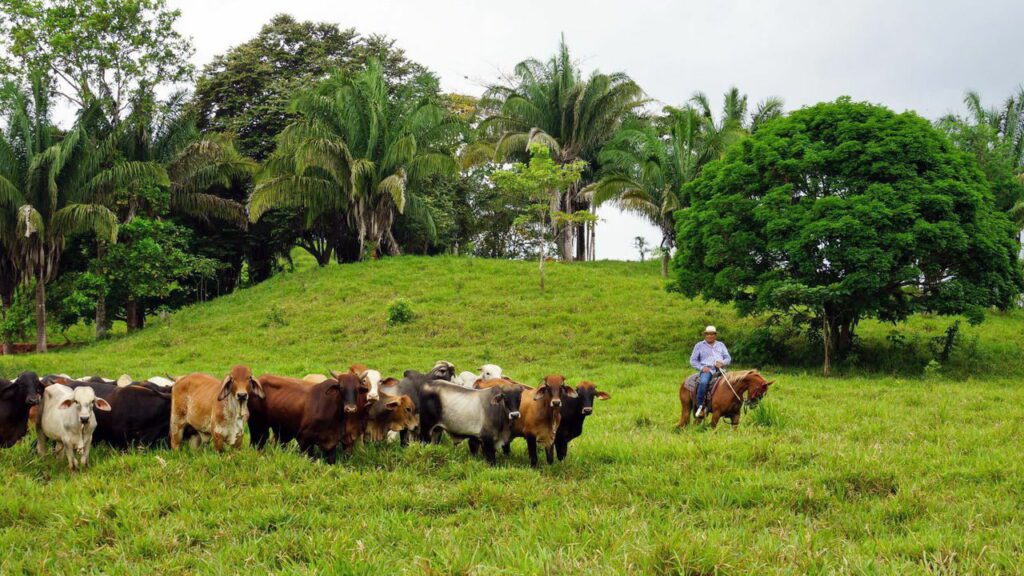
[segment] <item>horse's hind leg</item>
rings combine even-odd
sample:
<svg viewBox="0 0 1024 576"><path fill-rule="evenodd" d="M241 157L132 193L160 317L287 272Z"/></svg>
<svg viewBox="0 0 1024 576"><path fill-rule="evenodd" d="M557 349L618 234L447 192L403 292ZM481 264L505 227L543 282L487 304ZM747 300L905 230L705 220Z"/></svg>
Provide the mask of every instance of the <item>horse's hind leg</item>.
<svg viewBox="0 0 1024 576"><path fill-rule="evenodd" d="M737 429L740 421L740 414L738 413L731 416L730 419L733 430Z"/></svg>
<svg viewBox="0 0 1024 576"><path fill-rule="evenodd" d="M681 412L678 427L682 428L687 426L689 423L691 415L691 399L689 394L685 387L681 386L679 397L680 397L681 407Z"/></svg>

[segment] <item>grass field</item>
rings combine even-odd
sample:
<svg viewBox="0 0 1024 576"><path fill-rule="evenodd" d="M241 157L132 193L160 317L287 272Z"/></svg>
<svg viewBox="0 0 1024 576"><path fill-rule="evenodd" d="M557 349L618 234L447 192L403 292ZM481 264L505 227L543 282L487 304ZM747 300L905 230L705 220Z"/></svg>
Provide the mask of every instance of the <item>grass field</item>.
<svg viewBox="0 0 1024 576"><path fill-rule="evenodd" d="M724 307L666 294L655 265L603 263L549 266L548 293L538 292L535 263L401 257L378 262L299 271L155 322L141 333L45 356L0 357L0 374L28 370L144 377L198 370L221 374L233 363L249 363L255 371L299 375L364 361L391 375L446 359L470 370L489 360L527 383L547 373L564 373L572 383L589 378L613 396L600 404L564 463L530 470L523 441L494 469L451 446L362 448L337 467L312 462L291 448L229 453L96 450L87 472L72 475L57 457L39 461L27 440L0 454L0 573L192 574L196 573L631 574L987 574L1024 572L1024 466L1020 457L1024 410L1023 372L1024 314L991 315L983 326L964 328L984 363L962 378L944 372L846 370L845 376L823 379L812 368L764 368L777 382L760 412L746 414L738 430L676 429L678 382L687 371L686 358L703 325L714 322L726 343L741 339L756 324ZM864 322L859 329L871 354L885 354L892 326ZM387 306L398 297L408 299L418 316L409 325L387 326ZM941 333L950 319L921 317L900 330L923 337Z"/></svg>

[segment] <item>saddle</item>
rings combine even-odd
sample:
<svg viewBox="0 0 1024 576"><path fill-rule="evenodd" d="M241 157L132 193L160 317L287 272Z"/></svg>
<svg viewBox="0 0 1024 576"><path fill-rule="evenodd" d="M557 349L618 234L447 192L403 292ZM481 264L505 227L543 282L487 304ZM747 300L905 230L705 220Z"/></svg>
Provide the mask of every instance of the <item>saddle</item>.
<svg viewBox="0 0 1024 576"><path fill-rule="evenodd" d="M698 384L699 373L695 373L686 378L684 385L687 390L695 395ZM713 378L709 385L706 398L710 400L722 379L721 373Z"/></svg>

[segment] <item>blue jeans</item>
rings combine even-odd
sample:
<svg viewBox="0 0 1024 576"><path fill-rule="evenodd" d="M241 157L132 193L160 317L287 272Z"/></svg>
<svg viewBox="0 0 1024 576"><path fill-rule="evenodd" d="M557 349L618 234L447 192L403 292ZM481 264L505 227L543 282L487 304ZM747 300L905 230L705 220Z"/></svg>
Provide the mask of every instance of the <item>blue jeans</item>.
<svg viewBox="0 0 1024 576"><path fill-rule="evenodd" d="M714 376L715 370L713 369L707 372L700 372L697 389L697 407L703 405L708 388Z"/></svg>

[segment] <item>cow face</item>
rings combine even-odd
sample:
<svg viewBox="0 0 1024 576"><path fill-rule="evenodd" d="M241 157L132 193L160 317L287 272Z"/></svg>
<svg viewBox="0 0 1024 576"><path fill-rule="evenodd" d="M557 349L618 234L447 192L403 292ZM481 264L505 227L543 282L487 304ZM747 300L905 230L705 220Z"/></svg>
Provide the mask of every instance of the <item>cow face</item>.
<svg viewBox="0 0 1024 576"><path fill-rule="evenodd" d="M225 400L230 396L234 396L240 405L246 405L250 394L253 394L260 398L264 398L265 396L262 385L253 375L251 369L245 366L240 365L232 368L230 373L225 379L222 384L221 390L218 396L218 400Z"/></svg>
<svg viewBox="0 0 1024 576"><path fill-rule="evenodd" d="M376 370L365 369L357 372L360 380L360 390L366 394L367 401L377 401L379 398L379 390L382 378L380 372Z"/></svg>
<svg viewBox="0 0 1024 576"><path fill-rule="evenodd" d="M76 409L79 421L83 426L88 424L94 419L94 410L110 411L111 407L107 401L101 398L97 398L93 389L87 386L82 386L75 389L73 398L67 399L61 403L60 408L64 409L68 409L72 408Z"/></svg>
<svg viewBox="0 0 1024 576"><path fill-rule="evenodd" d="M31 407L39 404L44 387L44 385L36 373L28 371L19 375L17 379L8 386L4 387L0 386L0 395L6 398L23 398L26 405Z"/></svg>
<svg viewBox="0 0 1024 576"><path fill-rule="evenodd" d="M345 414L354 414L359 411L361 404L365 404L365 400L361 403L359 398L360 394L365 394L367 388L361 381L359 377L351 372L344 373L331 372L337 382L341 393L341 399L343 406L343 410Z"/></svg>
<svg viewBox="0 0 1024 576"><path fill-rule="evenodd" d="M596 387L592 382L584 381L577 386L575 391L580 400L580 406L582 415L587 416L593 413L594 399L606 400L610 398L609 394L601 391L597 391Z"/></svg>
<svg viewBox="0 0 1024 576"><path fill-rule="evenodd" d="M484 364L480 370L480 379L485 380L500 379L504 376L502 370L499 366L493 364Z"/></svg>
<svg viewBox="0 0 1024 576"><path fill-rule="evenodd" d="M508 403L510 411L508 415L510 420L518 419L521 415L520 410L522 394L524 389L523 387L516 385L501 388Z"/></svg>
<svg viewBox="0 0 1024 576"><path fill-rule="evenodd" d="M534 395L534 401L548 401L550 406L556 408L561 407L563 394L568 397L577 398L576 392L570 387L565 386L565 380L564 376L558 375L548 375L543 378Z"/></svg>
<svg viewBox="0 0 1024 576"><path fill-rule="evenodd" d="M430 374L431 378L437 380L443 380L451 382L455 376L455 365L446 361L438 361L435 365Z"/></svg>
<svg viewBox="0 0 1024 576"><path fill-rule="evenodd" d="M392 396L385 398L384 407L390 414L388 425L389 431L400 432L406 430L414 430L418 428L420 424L419 415L414 403L410 397L406 395L396 397Z"/></svg>

